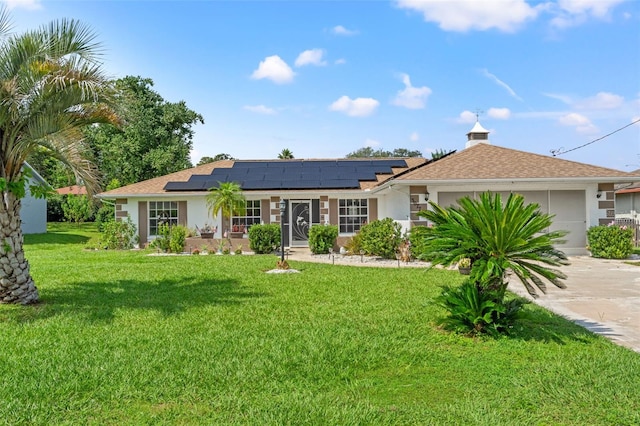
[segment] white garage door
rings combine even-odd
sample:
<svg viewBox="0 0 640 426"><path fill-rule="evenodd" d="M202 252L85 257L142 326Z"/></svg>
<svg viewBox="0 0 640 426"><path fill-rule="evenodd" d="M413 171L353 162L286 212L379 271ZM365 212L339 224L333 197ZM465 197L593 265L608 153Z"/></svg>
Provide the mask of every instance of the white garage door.
<svg viewBox="0 0 640 426"><path fill-rule="evenodd" d="M549 204L550 209L549 213L556 215L550 230L565 230L570 232L565 238L566 242L557 247L569 254L582 254L586 253L586 198L584 190L567 190L563 191L550 191Z"/></svg>
<svg viewBox="0 0 640 426"><path fill-rule="evenodd" d="M556 190L544 191L518 191L525 199L525 203L537 203L543 213L549 213L555 216L550 230L565 230L570 233L564 238L565 242L557 247L569 255L586 254L586 198L584 190ZM439 204L444 207L456 205L456 200L464 196L478 197L479 193L467 192L438 192L438 198ZM509 192L499 191L504 201L508 198Z"/></svg>

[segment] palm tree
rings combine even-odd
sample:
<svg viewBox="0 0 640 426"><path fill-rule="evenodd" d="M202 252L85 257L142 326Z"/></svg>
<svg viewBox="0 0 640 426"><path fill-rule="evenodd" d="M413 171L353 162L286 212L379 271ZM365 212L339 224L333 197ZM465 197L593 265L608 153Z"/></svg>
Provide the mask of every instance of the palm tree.
<svg viewBox="0 0 640 426"><path fill-rule="evenodd" d="M228 231L230 232L232 227L231 222L231 217L235 214L242 214L245 210L245 198L239 184L235 182L218 182L218 187L209 188L209 193L206 197L206 202L209 213L216 217L221 212L224 220L225 216L229 218L229 226Z"/></svg>
<svg viewBox="0 0 640 426"><path fill-rule="evenodd" d="M278 159L294 159L294 156L292 152L288 148L284 148L278 155Z"/></svg>
<svg viewBox="0 0 640 426"><path fill-rule="evenodd" d="M482 193L478 201L467 197L458 200L459 207L443 208L432 202L430 204L433 210L423 211L418 214L430 221L435 225L427 231L424 243L433 264L452 265L464 258L469 258L471 262L470 280L475 284L479 291L487 290L503 296L509 281L505 280L507 271L512 271L520 280L532 296L537 297L536 288L545 293L546 289L543 278L562 289L566 286L559 280L567 278L561 271L544 266L557 266L568 264L566 255L552 246L559 241L567 232L559 231L545 232L552 223L552 215L540 213L538 204L525 205L523 195L511 194L504 205L499 194Z"/></svg>
<svg viewBox="0 0 640 426"><path fill-rule="evenodd" d="M0 11L0 97L0 189L2 197L0 204L0 303L37 303L39 296L31 275L29 265L24 256L20 214L21 199L25 194L28 177L24 166L31 153L43 152L67 165L92 195L98 189L98 177L96 169L89 159L89 151L83 140L81 128L94 123L115 123L117 118L111 106L114 97L111 84L102 71L99 59L100 47L89 28L73 20L60 20L20 35L9 34L9 15L4 7Z"/></svg>

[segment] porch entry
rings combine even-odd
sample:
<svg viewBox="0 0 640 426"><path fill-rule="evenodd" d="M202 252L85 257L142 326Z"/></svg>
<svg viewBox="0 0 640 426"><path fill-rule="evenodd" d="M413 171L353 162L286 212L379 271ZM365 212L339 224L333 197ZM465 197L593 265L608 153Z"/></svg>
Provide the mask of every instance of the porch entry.
<svg viewBox="0 0 640 426"><path fill-rule="evenodd" d="M284 219L285 229L285 245L293 247L308 247L309 230L312 225L320 223L320 199L305 199L303 200L297 199L295 200L287 200L287 206Z"/></svg>

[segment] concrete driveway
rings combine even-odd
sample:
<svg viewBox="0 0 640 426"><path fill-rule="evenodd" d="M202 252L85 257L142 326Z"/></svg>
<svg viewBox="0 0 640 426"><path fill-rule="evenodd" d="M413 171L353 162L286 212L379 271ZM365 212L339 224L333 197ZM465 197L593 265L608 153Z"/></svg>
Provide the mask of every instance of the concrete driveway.
<svg viewBox="0 0 640 426"><path fill-rule="evenodd" d="M569 277L565 280L567 288L563 290L548 283L547 294L539 297L534 302L579 324L593 332L604 336L619 344L640 353L640 266L630 265L618 260L608 260L593 258L586 256L574 256L569 258L571 265L560 268ZM513 277L508 289L531 300L523 285Z"/></svg>

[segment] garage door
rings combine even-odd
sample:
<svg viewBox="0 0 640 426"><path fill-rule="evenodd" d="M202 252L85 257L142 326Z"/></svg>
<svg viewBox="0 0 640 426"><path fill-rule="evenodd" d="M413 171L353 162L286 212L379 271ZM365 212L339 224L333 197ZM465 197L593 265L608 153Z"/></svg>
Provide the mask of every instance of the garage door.
<svg viewBox="0 0 640 426"><path fill-rule="evenodd" d="M584 254L586 249L586 198L584 190L566 190L564 191L550 191L549 203L550 213L556 216L550 230L565 230L570 232L565 238L566 242L557 247L569 254Z"/></svg>
<svg viewBox="0 0 640 426"><path fill-rule="evenodd" d="M542 212L551 214L555 216L550 230L565 230L570 233L564 238L565 242L557 247L571 255L586 253L586 199L584 190L557 190L544 191L523 191L517 192L524 196L525 203L535 203L539 205ZM439 204L444 207L457 205L456 201L463 196L477 197L480 192L438 192L438 198ZM504 201L508 198L510 192L498 191Z"/></svg>

